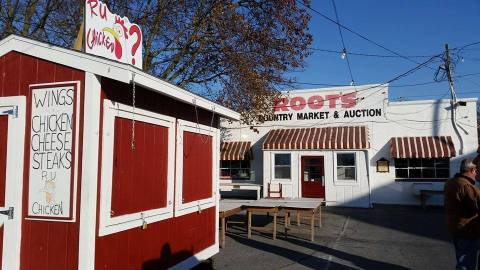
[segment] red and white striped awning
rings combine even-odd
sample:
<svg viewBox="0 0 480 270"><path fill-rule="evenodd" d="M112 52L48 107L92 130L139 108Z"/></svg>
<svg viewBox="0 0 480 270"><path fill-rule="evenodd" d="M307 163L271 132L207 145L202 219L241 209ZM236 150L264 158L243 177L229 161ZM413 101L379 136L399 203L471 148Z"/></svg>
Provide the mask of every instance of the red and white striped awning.
<svg viewBox="0 0 480 270"><path fill-rule="evenodd" d="M250 152L251 142L234 141L232 142L222 142L220 148L220 160L249 160L250 158Z"/></svg>
<svg viewBox="0 0 480 270"><path fill-rule="evenodd" d="M439 158L452 157L456 156L456 152L451 136L424 136L422 137L394 137L390 139L391 147L391 154L393 158Z"/></svg>
<svg viewBox="0 0 480 270"><path fill-rule="evenodd" d="M368 130L366 126L348 126L346 127L335 127L313 128L291 129L278 129L269 131L263 146L263 150L303 150L326 149L368 149L370 145L368 137Z"/></svg>

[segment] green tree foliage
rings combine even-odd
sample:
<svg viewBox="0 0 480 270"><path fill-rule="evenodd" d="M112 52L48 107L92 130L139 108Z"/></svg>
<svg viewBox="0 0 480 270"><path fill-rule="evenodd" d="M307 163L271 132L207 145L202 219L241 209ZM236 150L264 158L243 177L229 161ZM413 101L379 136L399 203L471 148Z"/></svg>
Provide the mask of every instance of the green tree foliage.
<svg viewBox="0 0 480 270"><path fill-rule="evenodd" d="M312 41L312 37L308 32L310 17L302 5L293 0L155 0L134 1L130 0L105 0L112 12L129 17L131 21L141 25L144 37L144 70L171 83L198 93L240 112L245 123L254 123L258 115L268 114L272 112L272 100L280 90L290 86L294 79L286 76L289 71L301 69L305 59L309 54L308 48ZM37 39L66 47L72 47L81 23L84 1L70 0L0 0L0 38L12 33Z"/></svg>

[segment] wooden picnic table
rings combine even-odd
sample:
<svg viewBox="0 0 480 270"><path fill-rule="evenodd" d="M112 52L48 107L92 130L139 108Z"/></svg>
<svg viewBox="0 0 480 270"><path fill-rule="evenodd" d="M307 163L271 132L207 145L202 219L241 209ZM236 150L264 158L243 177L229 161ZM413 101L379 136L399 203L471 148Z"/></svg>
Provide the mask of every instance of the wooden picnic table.
<svg viewBox="0 0 480 270"><path fill-rule="evenodd" d="M224 249L225 243L225 237L227 226L227 224L226 219L231 216L239 213L244 210L244 205L249 203L249 201L243 200L241 201L237 200L233 201L227 200L222 200L220 201L219 210L219 215L221 226L220 243L220 247Z"/></svg>
<svg viewBox="0 0 480 270"><path fill-rule="evenodd" d="M297 212L297 225L300 226L300 215L303 214L310 218L310 240L314 242L314 236L315 216L318 212L319 222L319 227L322 227L322 222L321 207L324 201L323 199L307 198L285 198L281 199L264 199L253 201L243 207L247 210L248 218L248 223L247 228L248 234L248 238L251 238L251 233L252 229L263 230L263 227L256 227L252 226L252 217L253 213L267 213L273 215L273 221L272 238L276 240L277 216L282 209L285 213L285 220L284 224L285 228L285 236L287 237L290 224L289 217L291 212Z"/></svg>
<svg viewBox="0 0 480 270"><path fill-rule="evenodd" d="M288 237L288 232L290 224L290 213L296 212L297 220L297 226L300 226L300 219L303 214L310 219L310 239L313 243L315 235L314 226L315 228L315 216L318 212L318 226L322 228L322 218L321 207L323 203L323 200L318 200L306 198L300 198L295 201L291 201L286 203L282 208L285 212L285 221L284 229L285 237Z"/></svg>
<svg viewBox="0 0 480 270"><path fill-rule="evenodd" d="M285 237L288 237L288 230L290 230L290 213L297 213L297 226L300 226L300 219L302 215L310 219L310 240L314 241L315 232L314 228L315 224L315 217L318 213L318 226L322 227L322 218L321 207L324 203L324 199L308 198L295 198L265 199L266 198L258 200L221 200L219 208L219 216L221 224L220 245L222 249L225 245L225 237L227 226L227 218L240 212L246 210L247 212L247 232L248 238L251 238L252 229L256 230L265 231L265 227L252 226L252 216L256 213L263 213L272 214L273 218L273 227L270 231L272 232L272 238L276 240L277 226L277 221L278 213L283 210L285 214Z"/></svg>

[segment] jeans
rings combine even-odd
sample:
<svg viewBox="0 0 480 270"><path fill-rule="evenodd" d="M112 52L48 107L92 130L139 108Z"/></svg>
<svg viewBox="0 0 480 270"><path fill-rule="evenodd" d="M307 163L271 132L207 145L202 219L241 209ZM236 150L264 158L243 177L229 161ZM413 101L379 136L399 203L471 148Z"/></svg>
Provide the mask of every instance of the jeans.
<svg viewBox="0 0 480 270"><path fill-rule="evenodd" d="M455 237L453 240L455 249L456 257L456 270L475 270L480 269L479 267L480 241L480 239L474 239L474 240Z"/></svg>

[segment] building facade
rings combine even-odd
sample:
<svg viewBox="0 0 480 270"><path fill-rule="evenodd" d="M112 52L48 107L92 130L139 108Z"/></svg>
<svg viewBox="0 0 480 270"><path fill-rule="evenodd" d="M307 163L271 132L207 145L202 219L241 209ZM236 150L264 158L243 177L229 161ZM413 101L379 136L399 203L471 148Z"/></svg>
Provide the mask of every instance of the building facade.
<svg viewBox="0 0 480 270"><path fill-rule="evenodd" d="M221 182L248 183L262 185L264 197L271 196L269 190L282 188L281 197L320 197L325 199L327 205L370 207L375 203L388 204L419 204L419 194L421 190L439 191L443 189L443 183L458 171L460 160L465 157L475 157L478 145L477 134L476 98L458 100L453 106L450 100L429 100L394 102L388 101L388 85L364 85L285 92L284 97L275 101L274 114L265 118L263 123L253 129L236 123L223 122L223 143L221 149ZM436 204L442 203L441 196L430 196L427 203Z"/></svg>

